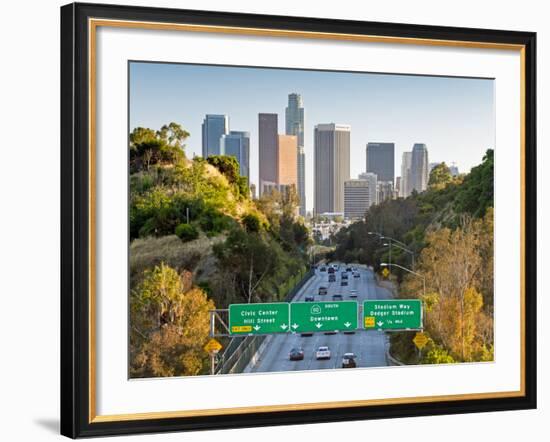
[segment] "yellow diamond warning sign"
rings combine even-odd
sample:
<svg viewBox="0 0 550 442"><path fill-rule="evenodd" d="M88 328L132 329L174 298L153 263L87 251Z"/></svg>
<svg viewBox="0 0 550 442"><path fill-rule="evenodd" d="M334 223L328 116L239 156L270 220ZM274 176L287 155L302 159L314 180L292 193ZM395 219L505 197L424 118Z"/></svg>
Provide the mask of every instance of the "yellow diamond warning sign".
<svg viewBox="0 0 550 442"><path fill-rule="evenodd" d="M206 352L211 353L215 353L220 352L218 351L222 349L222 345L215 339L213 338L209 340L207 344L203 347Z"/></svg>
<svg viewBox="0 0 550 442"><path fill-rule="evenodd" d="M428 342L429 339L424 333L418 332L413 339L413 341L417 348L421 350Z"/></svg>

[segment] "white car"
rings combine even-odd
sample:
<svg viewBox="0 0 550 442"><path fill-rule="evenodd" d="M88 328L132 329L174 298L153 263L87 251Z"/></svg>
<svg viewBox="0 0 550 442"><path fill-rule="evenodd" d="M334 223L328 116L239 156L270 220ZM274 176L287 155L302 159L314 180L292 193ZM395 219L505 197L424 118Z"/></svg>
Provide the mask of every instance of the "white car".
<svg viewBox="0 0 550 442"><path fill-rule="evenodd" d="M326 346L320 346L317 351L316 354L316 358L317 360L326 359L330 359L331 355L331 353L328 347Z"/></svg>
<svg viewBox="0 0 550 442"><path fill-rule="evenodd" d="M357 298L357 290L353 289L351 291L350 289L349 297L352 298Z"/></svg>

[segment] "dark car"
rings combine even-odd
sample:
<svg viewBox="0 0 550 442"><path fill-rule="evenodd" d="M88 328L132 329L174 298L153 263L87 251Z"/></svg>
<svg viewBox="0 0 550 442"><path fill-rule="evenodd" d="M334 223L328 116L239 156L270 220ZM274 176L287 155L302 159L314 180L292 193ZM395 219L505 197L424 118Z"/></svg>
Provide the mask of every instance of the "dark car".
<svg viewBox="0 0 550 442"><path fill-rule="evenodd" d="M327 270L325 266L324 266L320 268L321 273L322 272L326 272L326 270Z"/></svg>
<svg viewBox="0 0 550 442"><path fill-rule="evenodd" d="M360 278L360 274L359 272L355 272L353 276L355 278Z"/></svg>
<svg viewBox="0 0 550 442"><path fill-rule="evenodd" d="M326 295L328 294L328 290L327 287L322 286L320 287L319 287L318 291L318 295Z"/></svg>
<svg viewBox="0 0 550 442"><path fill-rule="evenodd" d="M304 358L304 350L301 348L292 348L289 353L289 360L294 361L299 360L303 360Z"/></svg>
<svg viewBox="0 0 550 442"><path fill-rule="evenodd" d="M328 273L333 273L331 274L335 273L335 269L333 267L329 267L328 269Z"/></svg>
<svg viewBox="0 0 550 442"><path fill-rule="evenodd" d="M313 302L314 300L314 296L310 295L306 295L304 299L307 302Z"/></svg>
<svg viewBox="0 0 550 442"><path fill-rule="evenodd" d="M309 337L313 336L313 333L311 332L304 332L300 333L300 336L305 337Z"/></svg>
<svg viewBox="0 0 550 442"><path fill-rule="evenodd" d="M342 368L356 368L357 366L356 359L356 355L353 353L346 353L343 355L342 364Z"/></svg>
<svg viewBox="0 0 550 442"><path fill-rule="evenodd" d="M343 296L340 294L336 294L332 295L332 300L337 301L341 301L343 300Z"/></svg>
<svg viewBox="0 0 550 442"><path fill-rule="evenodd" d="M342 272L341 277L341 279L348 279L348 274L344 272Z"/></svg>
<svg viewBox="0 0 550 442"><path fill-rule="evenodd" d="M347 267L346 270L348 272L352 272L352 268L351 267Z"/></svg>
<svg viewBox="0 0 550 442"><path fill-rule="evenodd" d="M348 286L348 281L346 279L342 279L341 282L341 284L339 285L344 286Z"/></svg>

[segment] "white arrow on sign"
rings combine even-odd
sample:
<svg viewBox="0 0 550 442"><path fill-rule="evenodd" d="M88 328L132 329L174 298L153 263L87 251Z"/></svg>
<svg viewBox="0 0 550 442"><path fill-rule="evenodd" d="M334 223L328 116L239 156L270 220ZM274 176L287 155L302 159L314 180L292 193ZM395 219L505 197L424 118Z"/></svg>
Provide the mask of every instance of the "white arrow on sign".
<svg viewBox="0 0 550 442"><path fill-rule="evenodd" d="M298 324L294 323L292 326L293 329L296 329L300 326Z"/></svg>
<svg viewBox="0 0 550 442"><path fill-rule="evenodd" d="M259 325L255 325L253 328L257 331L261 328Z"/></svg>
<svg viewBox="0 0 550 442"><path fill-rule="evenodd" d="M346 326L344 327L349 328L351 324L352 323L347 322L343 324Z"/></svg>
<svg viewBox="0 0 550 442"><path fill-rule="evenodd" d="M286 324L282 324L280 327L284 330L286 330L287 326Z"/></svg>
<svg viewBox="0 0 550 442"><path fill-rule="evenodd" d="M322 324L318 322L318 324L317 322L315 326L318 328L321 328L322 326Z"/></svg>
<svg viewBox="0 0 550 442"><path fill-rule="evenodd" d="M384 323L383 321L382 321L380 321L377 323L380 328Z"/></svg>

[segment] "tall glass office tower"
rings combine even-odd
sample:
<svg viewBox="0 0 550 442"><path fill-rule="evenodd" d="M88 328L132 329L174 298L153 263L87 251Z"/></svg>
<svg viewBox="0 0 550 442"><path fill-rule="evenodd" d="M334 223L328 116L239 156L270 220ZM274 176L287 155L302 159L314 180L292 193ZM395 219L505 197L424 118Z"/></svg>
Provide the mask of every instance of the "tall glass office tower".
<svg viewBox="0 0 550 442"><path fill-rule="evenodd" d="M376 143L368 142L366 149L366 171L377 175L379 181L385 181L394 183L394 154L395 148L394 143Z"/></svg>
<svg viewBox="0 0 550 442"><path fill-rule="evenodd" d="M229 120L227 115L217 115L207 114L203 120L202 129L202 155L204 159L211 155L220 155L220 141L222 136L228 134L229 130Z"/></svg>
<svg viewBox="0 0 550 442"><path fill-rule="evenodd" d="M413 189L419 192L421 192L427 189L429 168L428 155L428 151L425 144L415 143L412 150L409 189L411 193Z"/></svg>
<svg viewBox="0 0 550 442"><path fill-rule="evenodd" d="M222 135L220 145L220 154L224 155L233 156L237 159L240 169L240 175L245 176L250 180L250 164L249 160L250 156L250 133L241 131L230 131L230 133L226 135Z"/></svg>
<svg viewBox="0 0 550 442"><path fill-rule="evenodd" d="M305 217L306 211L305 173L304 128L304 109L301 95L296 93L292 93L288 95L288 106L285 113L286 121L286 135L293 135L297 137L297 170L298 178L297 189L300 200L300 214Z"/></svg>

